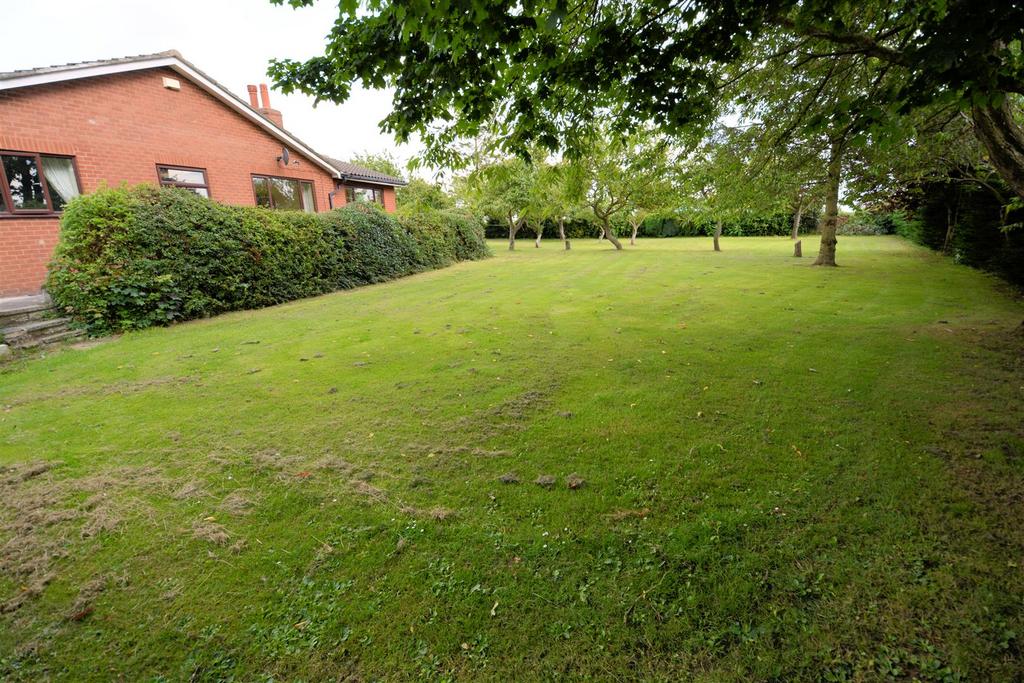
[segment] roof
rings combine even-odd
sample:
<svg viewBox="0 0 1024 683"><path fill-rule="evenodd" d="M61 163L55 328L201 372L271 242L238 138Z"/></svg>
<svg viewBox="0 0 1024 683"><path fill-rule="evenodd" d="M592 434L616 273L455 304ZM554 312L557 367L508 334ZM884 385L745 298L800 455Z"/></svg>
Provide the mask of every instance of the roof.
<svg viewBox="0 0 1024 683"><path fill-rule="evenodd" d="M176 49L150 54L74 63L6 72L0 72L0 91L37 85L157 68L169 68L191 81L282 142L308 158L336 178L345 178L337 166L286 130L270 121L225 87L190 63Z"/></svg>
<svg viewBox="0 0 1024 683"><path fill-rule="evenodd" d="M331 164L335 167L340 174L342 180L350 180L387 185L398 186L403 186L407 184L405 180L384 174L365 167L335 159L330 157L326 157Z"/></svg>
<svg viewBox="0 0 1024 683"><path fill-rule="evenodd" d="M175 49L162 52L100 60L78 62L5 72L0 72L0 81L4 80L19 79L31 76L64 72L87 69L91 67L106 66L114 66L124 64L131 64L140 61L172 57L184 61L182 55Z"/></svg>

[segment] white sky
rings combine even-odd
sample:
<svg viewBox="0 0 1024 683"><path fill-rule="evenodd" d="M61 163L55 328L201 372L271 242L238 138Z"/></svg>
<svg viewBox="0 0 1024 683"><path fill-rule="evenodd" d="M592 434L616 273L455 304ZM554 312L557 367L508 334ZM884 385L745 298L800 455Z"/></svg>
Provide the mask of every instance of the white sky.
<svg viewBox="0 0 1024 683"><path fill-rule="evenodd" d="M175 49L200 69L248 102L246 84L271 83L265 73L272 57L302 60L322 53L326 36L337 15L337 2L322 0L313 7L294 10L289 5L277 6L265 0L66 0L0 0L0 71L4 71L141 54ZM313 99L299 94L285 95L271 90L271 105L282 112L285 127L320 153L344 160L362 152L390 153L402 164L421 150L419 145L397 146L392 138L379 130L378 122L391 111L391 92L356 89L343 106L323 102L314 109Z"/></svg>

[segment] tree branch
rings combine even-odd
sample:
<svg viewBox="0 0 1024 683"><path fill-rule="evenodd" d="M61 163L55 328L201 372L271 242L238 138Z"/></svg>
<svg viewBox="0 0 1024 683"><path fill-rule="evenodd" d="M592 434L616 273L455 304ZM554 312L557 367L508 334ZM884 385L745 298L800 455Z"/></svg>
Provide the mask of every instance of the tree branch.
<svg viewBox="0 0 1024 683"><path fill-rule="evenodd" d="M820 39L852 48L850 52L874 57L890 63L904 66L908 65L906 55L899 51L880 44L876 39L866 34L842 32L838 32L815 26L802 27L790 18L783 16L775 16L774 21L781 26L793 31L799 35Z"/></svg>

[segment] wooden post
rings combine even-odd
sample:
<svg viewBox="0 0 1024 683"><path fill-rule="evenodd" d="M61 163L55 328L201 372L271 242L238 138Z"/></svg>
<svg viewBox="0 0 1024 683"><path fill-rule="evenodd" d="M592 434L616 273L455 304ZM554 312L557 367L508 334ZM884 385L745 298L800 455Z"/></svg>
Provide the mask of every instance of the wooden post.
<svg viewBox="0 0 1024 683"><path fill-rule="evenodd" d="M797 240L794 245L794 252L793 257L802 257L802 250L801 246L802 240Z"/></svg>

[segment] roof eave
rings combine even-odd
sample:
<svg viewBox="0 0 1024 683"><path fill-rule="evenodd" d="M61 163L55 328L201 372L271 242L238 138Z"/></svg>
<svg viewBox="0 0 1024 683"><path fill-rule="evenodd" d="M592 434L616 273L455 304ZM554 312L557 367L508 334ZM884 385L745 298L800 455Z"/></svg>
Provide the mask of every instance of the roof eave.
<svg viewBox="0 0 1024 683"><path fill-rule="evenodd" d="M382 180L378 178L372 178L350 174L340 173L339 180L346 181L350 180L370 184L397 187L406 186L409 182L398 180Z"/></svg>

